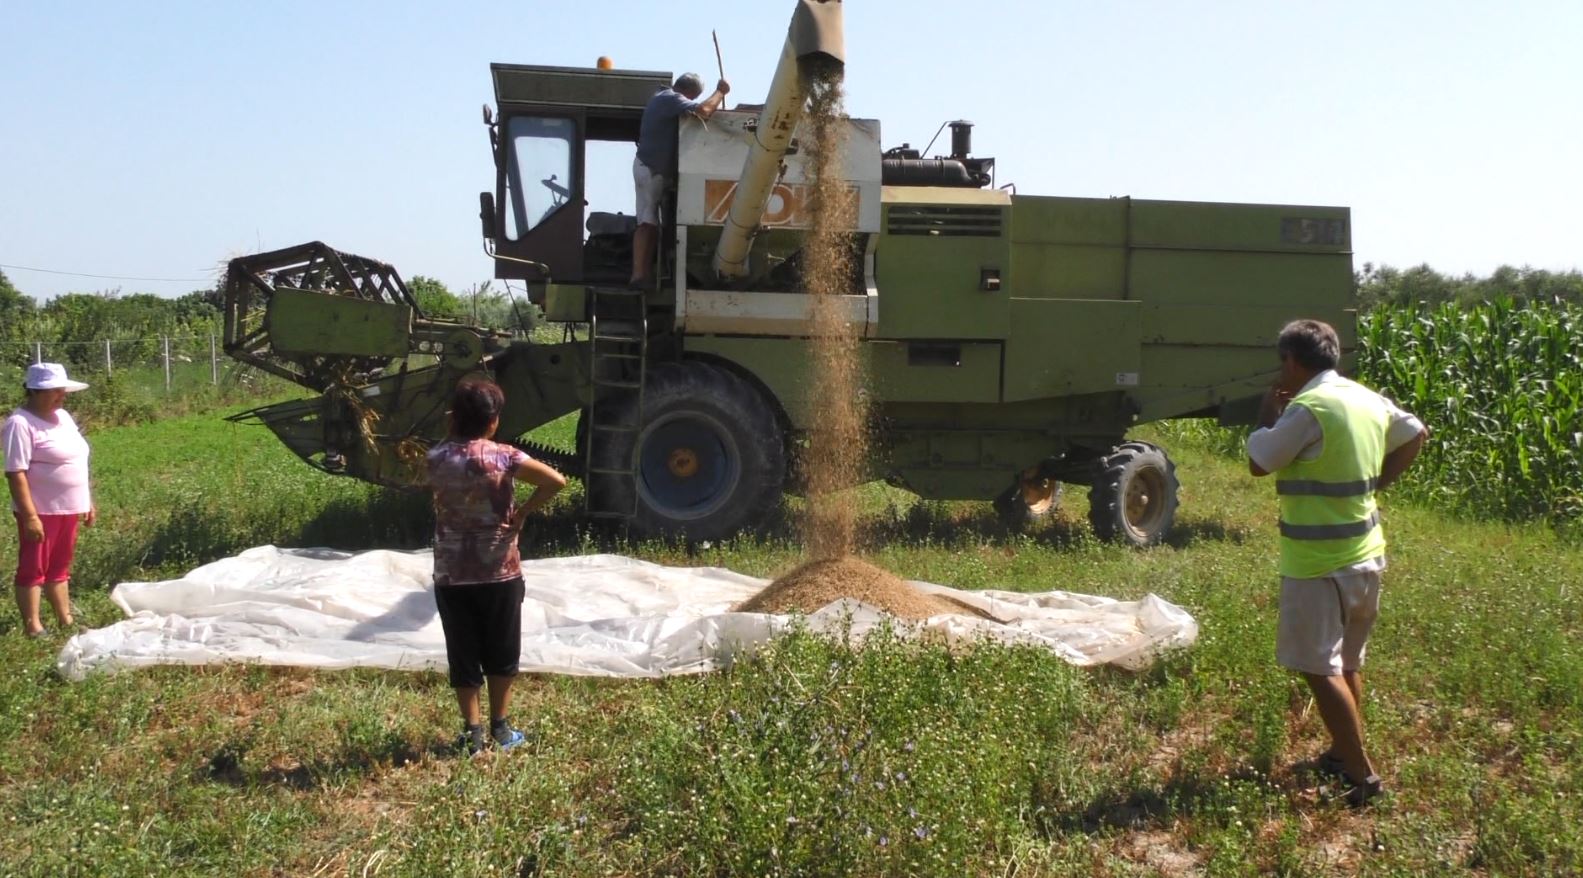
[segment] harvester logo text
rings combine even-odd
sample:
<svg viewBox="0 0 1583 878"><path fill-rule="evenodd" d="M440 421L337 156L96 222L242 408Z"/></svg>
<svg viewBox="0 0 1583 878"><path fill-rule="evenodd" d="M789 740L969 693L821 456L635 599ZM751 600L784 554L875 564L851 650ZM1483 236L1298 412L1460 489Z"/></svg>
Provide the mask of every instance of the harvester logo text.
<svg viewBox="0 0 1583 878"><path fill-rule="evenodd" d="M806 185L778 182L773 189L760 222L763 227L803 227L809 225L810 218L806 211L809 189ZM727 219L737 187L737 180L705 180L706 223L723 224ZM848 185L848 190L855 202L858 196L858 187Z"/></svg>

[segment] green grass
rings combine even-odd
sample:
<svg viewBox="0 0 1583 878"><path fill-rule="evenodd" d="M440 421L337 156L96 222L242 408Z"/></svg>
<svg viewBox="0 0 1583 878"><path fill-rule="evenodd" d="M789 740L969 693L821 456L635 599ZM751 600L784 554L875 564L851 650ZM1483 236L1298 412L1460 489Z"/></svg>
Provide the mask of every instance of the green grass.
<svg viewBox="0 0 1583 878"><path fill-rule="evenodd" d="M1066 589L1131 599L1152 591L1189 608L1202 624L1199 644L1139 674L1073 669L1041 652L990 646L956 652L882 636L863 649L798 633L727 672L653 682L523 678L514 715L536 741L506 758L459 759L446 750L456 710L442 674L162 668L64 683L51 668L60 640L23 639L14 613L0 620L0 813L0 874L729 875L1575 874L1583 856L1583 549L1544 526L1475 523L1386 497L1391 554L1382 620L1370 652L1367 716L1374 751L1395 791L1386 804L1360 815L1317 801L1298 764L1322 747L1323 730L1300 684L1274 666L1274 492L1199 436L1162 432L1184 483L1179 527L1169 546L1138 553L1091 540L1079 491L1070 491L1056 517L1025 535L1004 533L985 503L920 503L880 485L861 488L867 557L901 575L971 588ZM227 424L209 415L101 431L92 437L103 526L84 535L75 592L84 622L101 626L117 619L106 589L118 580L167 576L252 545L419 546L431 526L425 500L323 475L294 460L265 429ZM531 555L612 549L671 564L717 564L764 576L786 570L799 556L788 529L700 549L618 543L575 523L575 491L532 531ZM14 563L14 541L0 541L0 566Z"/></svg>

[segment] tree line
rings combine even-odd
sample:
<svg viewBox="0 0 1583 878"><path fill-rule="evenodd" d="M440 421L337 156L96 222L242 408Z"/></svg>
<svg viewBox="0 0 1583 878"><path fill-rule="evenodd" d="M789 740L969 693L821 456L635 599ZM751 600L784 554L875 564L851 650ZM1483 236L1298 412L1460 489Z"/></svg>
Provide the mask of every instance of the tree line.
<svg viewBox="0 0 1583 878"><path fill-rule="evenodd" d="M1365 262L1355 274L1358 306L1365 311L1379 305L1443 304L1472 305L1508 299L1519 305L1535 302L1565 302L1583 305L1583 272L1575 271L1555 272L1527 267L1501 266L1485 278L1466 273L1459 277L1440 273L1425 265L1404 269Z"/></svg>
<svg viewBox="0 0 1583 878"><path fill-rule="evenodd" d="M223 289L196 290L177 297L164 297L142 292L124 293L119 290L65 293L41 304L17 288L0 270L0 344L11 359L31 343L81 345L109 340L121 344L138 341L157 346L159 336L200 336L222 332ZM486 284L459 295L439 281L419 274L407 283L424 315L505 330L531 328L536 309L520 298L514 303L509 295Z"/></svg>

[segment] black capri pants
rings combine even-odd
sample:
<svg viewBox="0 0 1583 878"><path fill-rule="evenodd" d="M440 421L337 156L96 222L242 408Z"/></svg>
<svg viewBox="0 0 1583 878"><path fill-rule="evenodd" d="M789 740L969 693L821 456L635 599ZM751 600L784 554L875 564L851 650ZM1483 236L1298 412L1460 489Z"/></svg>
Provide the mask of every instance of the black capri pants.
<svg viewBox="0 0 1583 878"><path fill-rule="evenodd" d="M454 688L471 688L483 686L485 676L514 676L518 673L521 645L521 609L524 596L524 582L520 576L510 580L490 583L447 585L434 587L436 604L445 636L450 685Z"/></svg>

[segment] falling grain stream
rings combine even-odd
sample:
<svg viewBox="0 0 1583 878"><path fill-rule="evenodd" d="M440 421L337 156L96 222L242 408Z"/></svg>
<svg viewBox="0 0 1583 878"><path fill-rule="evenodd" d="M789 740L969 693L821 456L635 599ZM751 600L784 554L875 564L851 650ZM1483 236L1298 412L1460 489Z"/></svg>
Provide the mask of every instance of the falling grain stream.
<svg viewBox="0 0 1583 878"><path fill-rule="evenodd" d="M840 598L856 599L881 608L903 619L920 620L937 614L971 612L953 603L920 593L898 577L855 557L855 499L847 489L861 482L866 464L868 439L864 365L857 335L840 298L850 293L857 266L850 232L856 224L856 191L846 182L840 166L845 126L841 74L837 71L813 76L807 83L808 101L802 148L809 159L811 227L801 256L804 291L812 298L812 329L810 369L812 423L802 463L808 502L802 529L807 559L740 607L753 612L812 612Z"/></svg>

